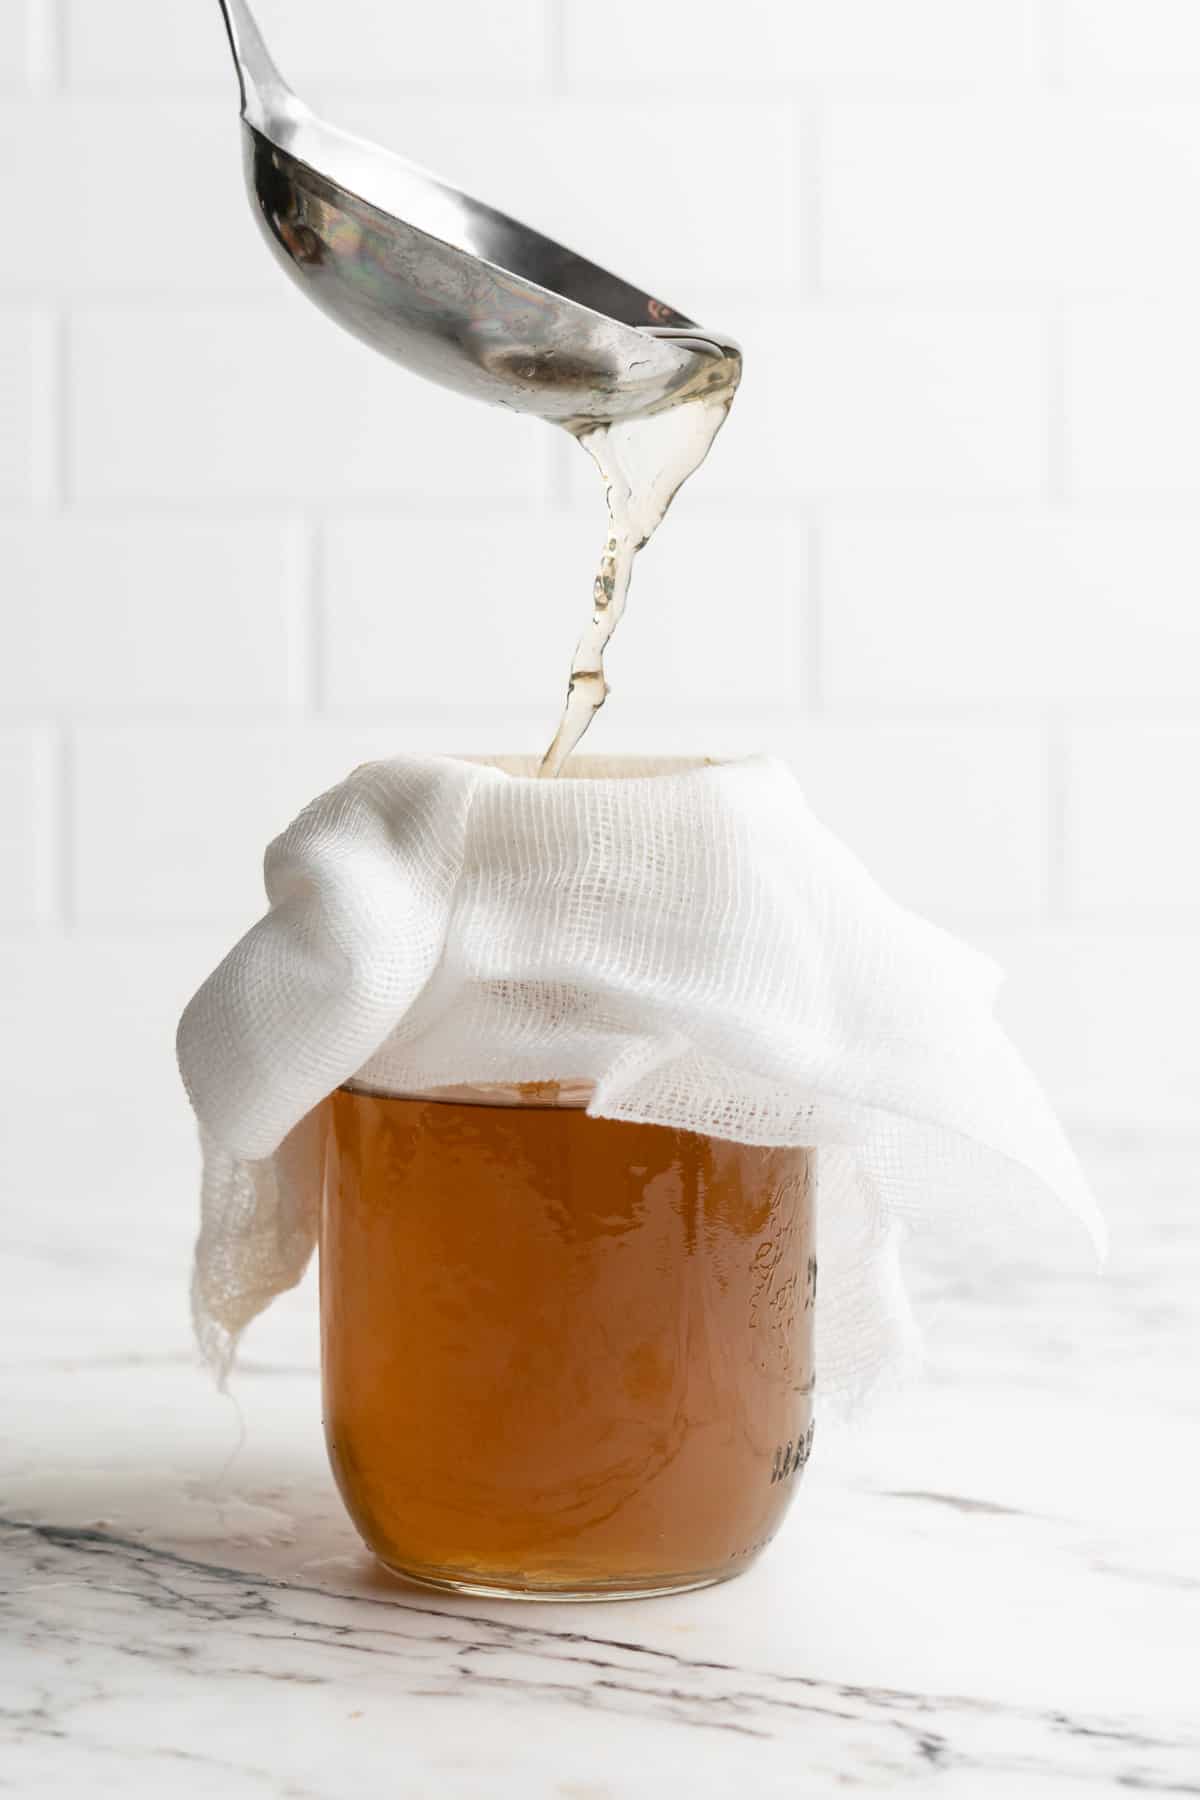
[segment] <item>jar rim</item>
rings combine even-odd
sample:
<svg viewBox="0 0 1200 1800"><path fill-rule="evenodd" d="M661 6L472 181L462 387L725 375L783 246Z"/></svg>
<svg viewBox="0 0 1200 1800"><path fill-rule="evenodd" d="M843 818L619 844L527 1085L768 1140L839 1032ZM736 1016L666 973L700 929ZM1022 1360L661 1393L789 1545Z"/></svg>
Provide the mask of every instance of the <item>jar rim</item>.
<svg viewBox="0 0 1200 1800"><path fill-rule="evenodd" d="M453 761L491 770L515 782L532 782L538 786L559 788L570 784L610 780L625 782L676 778L759 761L759 756L713 756L700 753L664 755L629 752L610 754L576 754L569 759L568 773L557 775L550 782L539 774L541 759L539 755L520 753L467 753L450 757Z"/></svg>
<svg viewBox="0 0 1200 1800"><path fill-rule="evenodd" d="M529 1110L581 1110L586 1108L594 1091L595 1083L581 1079L545 1080L539 1081L463 1083L412 1090L392 1089L351 1078L339 1085L338 1091L367 1097L489 1107L519 1108Z"/></svg>

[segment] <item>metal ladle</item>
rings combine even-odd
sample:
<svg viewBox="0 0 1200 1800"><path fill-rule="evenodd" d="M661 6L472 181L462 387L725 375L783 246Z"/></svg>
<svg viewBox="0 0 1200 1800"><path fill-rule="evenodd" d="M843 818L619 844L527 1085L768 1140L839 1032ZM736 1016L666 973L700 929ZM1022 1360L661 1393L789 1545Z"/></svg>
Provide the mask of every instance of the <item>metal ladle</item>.
<svg viewBox="0 0 1200 1800"><path fill-rule="evenodd" d="M377 146L319 120L287 87L271 58L246 0L220 0L241 86L247 184L258 221L278 262L325 313L361 340L418 374L466 394L555 422L581 435L599 425L656 411L714 380L713 360L740 355L732 342L705 332L683 314L564 247Z"/></svg>

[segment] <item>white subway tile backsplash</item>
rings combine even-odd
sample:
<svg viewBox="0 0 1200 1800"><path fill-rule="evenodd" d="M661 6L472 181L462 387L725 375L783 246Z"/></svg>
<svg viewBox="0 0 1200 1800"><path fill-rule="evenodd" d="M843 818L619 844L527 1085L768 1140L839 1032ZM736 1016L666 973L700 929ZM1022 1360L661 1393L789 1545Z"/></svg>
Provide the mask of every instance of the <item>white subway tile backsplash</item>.
<svg viewBox="0 0 1200 1800"><path fill-rule="evenodd" d="M838 499L885 495L909 500L923 496L1010 498L1037 492L1045 480L1047 381L1042 324L1023 310L968 310L876 304L841 307L823 304L765 311L731 308L728 324L747 352L746 372L736 406L701 479L712 493Z"/></svg>
<svg viewBox="0 0 1200 1800"><path fill-rule="evenodd" d="M478 501L512 498L536 502L545 494L551 434L547 427L456 396L390 365L325 322L301 295L284 292L277 304L254 307L111 306L80 310L72 323L70 491L85 501L163 500L192 503L322 503L349 498Z"/></svg>
<svg viewBox="0 0 1200 1800"><path fill-rule="evenodd" d="M1053 266L1057 283L1064 289L1092 287L1116 295L1131 293L1150 299L1200 285L1200 256L1193 235L1180 225L1200 207L1200 116L1193 101L1129 103L1087 107L1080 103L1055 114L1054 155L1060 173L1059 250Z"/></svg>
<svg viewBox="0 0 1200 1800"><path fill-rule="evenodd" d="M0 926L36 924L52 915L54 904L53 886L58 827L55 799L55 747L50 733L44 729L19 729L0 726Z"/></svg>
<svg viewBox="0 0 1200 1800"><path fill-rule="evenodd" d="M40 396L36 393L35 346L36 321L31 313L23 309L0 306L0 503L32 499L36 480L34 466L36 436L35 407Z"/></svg>
<svg viewBox="0 0 1200 1800"><path fill-rule="evenodd" d="M1046 1086L1069 1127L1102 1131L1138 1130L1195 1135L1200 1094L1200 1037L1194 1025L1200 1010L1200 935L1188 930L1091 929L1065 926L991 935L980 942L1008 973L997 1004L999 1016Z"/></svg>
<svg viewBox="0 0 1200 1800"><path fill-rule="evenodd" d="M273 709L290 701L294 597L300 586L297 546L285 528L240 519L208 524L142 518L126 520L0 520L0 568L20 599L5 619L5 655L0 661L0 708L105 710L176 707Z"/></svg>
<svg viewBox="0 0 1200 1800"><path fill-rule="evenodd" d="M0 1190L22 1197L22 1215L53 1237L57 1229L74 1255L82 1241L103 1246L106 1260L125 1257L138 1261L168 1256L182 1283L195 1224L200 1158L195 1126L175 1065L174 1032L180 1009L228 945L223 934L127 932L109 935L46 933L0 941L0 991L4 996L4 1031L0 1035Z"/></svg>
<svg viewBox="0 0 1200 1800"><path fill-rule="evenodd" d="M256 228L244 190L237 120L206 101L125 98L117 103L96 97L8 102L0 108L0 165L15 169L27 164L37 170L37 181L12 181L5 199L5 230L0 235L0 289L52 296L101 292L196 295L268 291L280 279Z"/></svg>
<svg viewBox="0 0 1200 1800"><path fill-rule="evenodd" d="M332 707L446 706L457 709L531 706L543 710L548 722L565 684L571 648L586 618L603 514L598 491L596 521L545 520L519 515L477 520L354 520L330 525L322 554L324 699Z"/></svg>
<svg viewBox="0 0 1200 1800"><path fill-rule="evenodd" d="M1200 413L1200 340L1193 307L1160 304L1141 306L1128 304L1075 308L1067 323L1065 376L1067 436L1066 474L1070 487L1079 494L1195 495L1200 489L1200 438L1194 424Z"/></svg>
<svg viewBox="0 0 1200 1800"><path fill-rule="evenodd" d="M627 702L684 709L781 707L803 711L814 677L809 658L812 635L809 534L799 523L705 516L703 490L697 490L689 507L648 546L636 570L625 621L608 660L616 708Z"/></svg>
<svg viewBox="0 0 1200 1800"><path fill-rule="evenodd" d="M936 101L926 96L908 101L838 101L828 108L822 155L823 274L833 286L1004 285L1048 277L1054 248L1055 170L1045 168L1044 102Z"/></svg>
<svg viewBox="0 0 1200 1800"><path fill-rule="evenodd" d="M454 8L382 6L375 0L342 0L336 9L298 5L292 0L257 0L256 15L281 71L298 87L320 81L408 87L439 81L529 84L543 78L547 60L545 21L548 0L507 0L499 7L487 0L462 0ZM65 0L68 65L72 81L130 86L144 78L179 88L219 84L234 92L234 78L217 5L173 7L156 0L122 0L119 6L99 7L94 0Z"/></svg>
<svg viewBox="0 0 1200 1800"><path fill-rule="evenodd" d="M908 83L1002 81L1032 73L1038 60L1037 0L969 0L827 0L744 0L734 15L722 0L700 0L683 15L666 5L647 5L644 0L566 0L567 70L573 88L652 81L667 86L704 78L728 86L855 80Z"/></svg>
<svg viewBox="0 0 1200 1800"><path fill-rule="evenodd" d="M383 727L243 726L213 722L200 725L86 726L78 729L72 783L77 805L73 851L76 915L85 926L105 928L124 923L194 926L217 922L244 929L265 909L261 874L263 850L313 796L336 783L358 763L393 752L395 734Z"/></svg>
<svg viewBox="0 0 1200 1800"><path fill-rule="evenodd" d="M1068 736L1066 868L1069 902L1082 914L1157 912L1195 921L1200 903L1200 832L1197 828L1200 791L1200 723L1076 726Z"/></svg>
<svg viewBox="0 0 1200 1800"><path fill-rule="evenodd" d="M1179 519L1055 518L1008 520L969 515L958 518L852 519L832 521L823 533L822 578L826 693L831 702L906 708L958 706L1028 707L1119 702L1200 702L1200 523Z"/></svg>
<svg viewBox="0 0 1200 1800"><path fill-rule="evenodd" d="M323 633L328 703L338 707L395 705L528 709L545 720L547 737L565 682L572 649L588 616L602 533L603 507L597 479L593 511L549 523L524 517L462 522L353 521L330 528L327 539ZM807 676L804 653L808 630L807 539L802 527L699 518L689 529L665 530L638 561L626 616L607 661L615 708L667 700L688 708L802 702ZM726 607L737 619L736 631L721 633L710 623Z"/></svg>
<svg viewBox="0 0 1200 1800"><path fill-rule="evenodd" d="M833 286L1041 287L1151 294L1200 283L1200 243L1178 223L1200 209L1200 117L1192 103L1103 104L1034 97L1024 100L839 101L829 109L823 152L823 271Z"/></svg>
<svg viewBox="0 0 1200 1800"><path fill-rule="evenodd" d="M800 728L789 755L813 809L852 848L895 900L940 917L1035 918L1043 908L1046 894L1048 840L1046 758L1043 732L1036 728L1016 726L843 725L821 721Z"/></svg>
<svg viewBox="0 0 1200 1800"><path fill-rule="evenodd" d="M237 87L219 6L164 6L160 0L122 0L117 6L97 6L94 0L59 0L63 37L63 60L68 84L74 88L104 83L120 90L122 99L150 83L163 88L223 87L231 108L227 122L232 128L237 102Z"/></svg>
<svg viewBox="0 0 1200 1800"><path fill-rule="evenodd" d="M6 0L6 4L0 9L0 91L19 89L27 85L31 74L32 43L30 5L28 0Z"/></svg>
<svg viewBox="0 0 1200 1800"><path fill-rule="evenodd" d="M1193 0L1055 0L1062 8L1065 65L1068 76L1074 79L1166 78L1182 80L1200 78L1200 14Z"/></svg>
<svg viewBox="0 0 1200 1800"><path fill-rule="evenodd" d="M549 64L548 15L556 0L508 0L500 7L491 0L462 0L453 7L380 6L377 0L341 0L335 12L316 7L297 7L292 0L259 0L258 18L283 70L297 82L337 82L355 86L479 82L489 89L498 84L529 85L545 79Z"/></svg>

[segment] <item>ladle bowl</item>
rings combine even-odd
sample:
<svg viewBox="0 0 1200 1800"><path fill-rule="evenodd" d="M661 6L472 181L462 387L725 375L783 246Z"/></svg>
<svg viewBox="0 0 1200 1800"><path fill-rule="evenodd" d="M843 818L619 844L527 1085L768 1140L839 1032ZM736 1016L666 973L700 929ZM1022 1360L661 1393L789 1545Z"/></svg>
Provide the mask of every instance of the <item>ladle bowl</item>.
<svg viewBox="0 0 1200 1800"><path fill-rule="evenodd" d="M412 371L463 393L556 422L580 434L610 421L657 411L703 381L714 357L739 354L729 339L703 331L689 317L546 237L392 154L318 119L288 88L271 58L246 0L220 0L241 88L247 186L258 222L277 260L316 305L356 337Z"/></svg>

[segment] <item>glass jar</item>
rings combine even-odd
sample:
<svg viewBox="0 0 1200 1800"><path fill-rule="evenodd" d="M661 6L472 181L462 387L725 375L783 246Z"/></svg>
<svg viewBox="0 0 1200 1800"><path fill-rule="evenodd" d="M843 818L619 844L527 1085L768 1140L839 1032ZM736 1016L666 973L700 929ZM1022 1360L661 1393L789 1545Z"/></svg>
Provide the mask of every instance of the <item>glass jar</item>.
<svg viewBox="0 0 1200 1800"><path fill-rule="evenodd" d="M812 1445L814 1279L813 1159L807 1150L751 1147L669 1128L593 1118L582 1109L587 1087L525 1086L402 1098L346 1086L334 1094L320 1248L324 1412L330 1460L347 1509L369 1548L395 1573L428 1585L474 1593L569 1599L646 1595L703 1586L739 1573L774 1535Z"/></svg>

